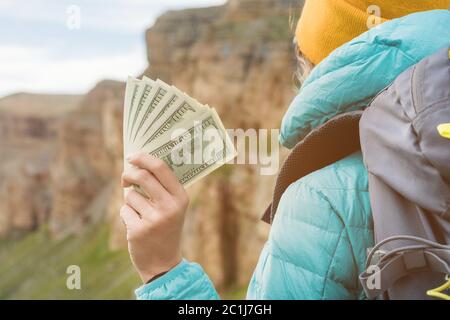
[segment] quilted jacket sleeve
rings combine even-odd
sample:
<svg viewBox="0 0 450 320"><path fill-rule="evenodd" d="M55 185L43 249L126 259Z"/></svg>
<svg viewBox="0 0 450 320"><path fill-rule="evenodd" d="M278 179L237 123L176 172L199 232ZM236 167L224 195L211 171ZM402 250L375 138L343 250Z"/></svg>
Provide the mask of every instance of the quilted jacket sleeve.
<svg viewBox="0 0 450 320"><path fill-rule="evenodd" d="M148 284L144 285L136 290L135 293L138 300L217 300L219 297L210 280L199 264L193 263L183 260L180 264L163 276Z"/></svg>

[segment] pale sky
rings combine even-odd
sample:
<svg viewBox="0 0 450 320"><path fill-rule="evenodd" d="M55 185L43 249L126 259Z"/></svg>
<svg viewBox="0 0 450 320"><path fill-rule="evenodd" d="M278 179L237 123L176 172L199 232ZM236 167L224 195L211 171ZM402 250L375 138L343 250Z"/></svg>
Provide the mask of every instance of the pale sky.
<svg viewBox="0 0 450 320"><path fill-rule="evenodd" d="M85 93L101 79L125 80L128 75L136 75L143 71L147 65L144 32L160 14L167 10L223 4L226 0L51 0L29 0L25 1L9 0L0 0L0 96L22 91L38 93Z"/></svg>

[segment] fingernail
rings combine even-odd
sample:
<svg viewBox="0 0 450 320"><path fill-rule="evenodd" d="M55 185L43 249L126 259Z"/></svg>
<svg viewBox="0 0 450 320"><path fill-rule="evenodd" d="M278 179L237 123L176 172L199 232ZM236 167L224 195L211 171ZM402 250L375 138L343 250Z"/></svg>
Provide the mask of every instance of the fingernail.
<svg viewBox="0 0 450 320"><path fill-rule="evenodd" d="M133 154L130 154L126 156L127 163L128 162L130 162L132 160L133 156Z"/></svg>

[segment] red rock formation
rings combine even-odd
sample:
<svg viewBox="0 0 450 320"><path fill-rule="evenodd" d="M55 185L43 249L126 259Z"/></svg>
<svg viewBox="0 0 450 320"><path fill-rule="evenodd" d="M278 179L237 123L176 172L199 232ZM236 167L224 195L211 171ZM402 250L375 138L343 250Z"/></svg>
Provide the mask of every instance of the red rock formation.
<svg viewBox="0 0 450 320"><path fill-rule="evenodd" d="M55 235L60 236L72 232L80 231L84 226L92 221L91 212L87 211L90 205L102 191L113 181L120 182L116 176L120 173L116 170L116 163L122 163L121 158L122 151L121 126L124 85L118 82L104 81L96 85L86 96L77 110L66 117L61 127L61 131L56 159L52 169L52 180L53 202L50 222L51 230ZM95 214L102 215L106 213L106 204Z"/></svg>
<svg viewBox="0 0 450 320"><path fill-rule="evenodd" d="M75 109L80 100L80 96L57 95L42 95L19 93L0 99L0 202L0 238L16 236L34 230L48 221L52 204L52 194L50 184L50 170L56 149L55 141L58 135L58 127L64 115Z"/></svg>

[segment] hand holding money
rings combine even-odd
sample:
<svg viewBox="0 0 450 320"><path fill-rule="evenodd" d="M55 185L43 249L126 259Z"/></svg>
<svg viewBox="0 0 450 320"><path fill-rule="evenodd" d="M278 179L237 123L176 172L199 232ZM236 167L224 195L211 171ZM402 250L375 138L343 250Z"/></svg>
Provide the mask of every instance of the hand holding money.
<svg viewBox="0 0 450 320"><path fill-rule="evenodd" d="M167 84L160 80L155 81L145 77L141 80L130 77L127 82L124 107L124 126L123 133L125 158L129 154L139 151L152 155L164 161L172 170L178 178L182 185L186 187L204 177L235 157L236 153L233 145L215 109L201 104L176 88ZM126 162L124 168L129 166Z"/></svg>
<svg viewBox="0 0 450 320"><path fill-rule="evenodd" d="M215 110L201 104L175 88L159 80L154 81L145 77L141 80L128 78L125 96L123 140L124 138L124 172L122 176L122 185L125 189L125 203L120 213L127 230L127 236L130 255L134 265L144 282L147 282L156 276L171 269L181 261L181 235L188 199L184 188L204 177L236 156L235 150Z"/></svg>
<svg viewBox="0 0 450 320"><path fill-rule="evenodd" d="M126 194L126 203L121 209L120 214L127 230L128 247L132 262L144 283L158 275L171 269L181 261L181 235L185 214L189 201L185 190L171 170L163 161L146 154L141 153L131 156L126 160L132 165L122 174L122 186L140 185L149 198L146 198L134 190L128 190Z"/></svg>

